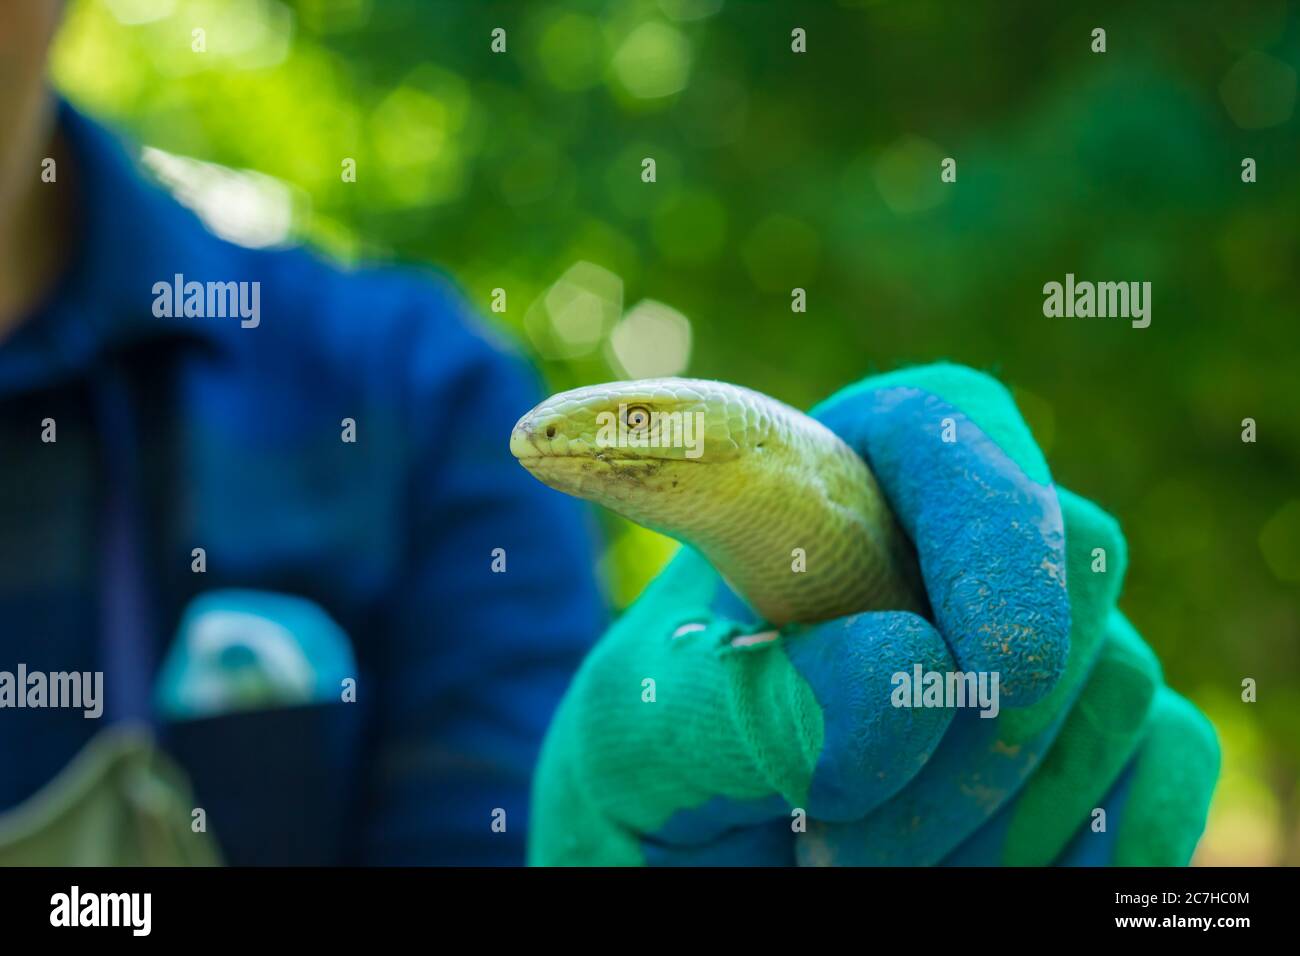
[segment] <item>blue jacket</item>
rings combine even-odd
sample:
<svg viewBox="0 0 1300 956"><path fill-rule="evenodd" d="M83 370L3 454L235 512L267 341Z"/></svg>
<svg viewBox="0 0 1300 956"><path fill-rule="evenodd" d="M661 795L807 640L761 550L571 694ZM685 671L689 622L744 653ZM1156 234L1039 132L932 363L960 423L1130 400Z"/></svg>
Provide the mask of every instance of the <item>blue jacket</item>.
<svg viewBox="0 0 1300 956"><path fill-rule="evenodd" d="M231 862L522 863L530 777L542 733L573 671L604 623L593 580L587 517L577 504L536 484L507 453L509 428L538 398L537 382L525 364L494 342L445 280L400 270L345 273L302 251L250 250L219 240L183 207L142 179L115 140L65 106L59 119L75 162L45 188L75 189L78 241L65 276L47 301L0 345L0 670L103 670L107 713L97 722L72 709L0 709L0 811L33 795L106 721L133 716L151 720L192 779L213 831ZM151 683L186 604L199 593L228 586L282 592L316 601L350 634L357 660L357 703L262 711L166 725L151 711ZM179 275L187 282L260 282L260 320L155 315L155 285ZM206 549L206 572L192 572L193 548ZM495 548L506 549L506 573L490 569ZM341 441L345 417L356 421L356 443ZM54 419L57 441L41 441L46 419ZM504 834L491 827L497 809L507 812Z"/></svg>

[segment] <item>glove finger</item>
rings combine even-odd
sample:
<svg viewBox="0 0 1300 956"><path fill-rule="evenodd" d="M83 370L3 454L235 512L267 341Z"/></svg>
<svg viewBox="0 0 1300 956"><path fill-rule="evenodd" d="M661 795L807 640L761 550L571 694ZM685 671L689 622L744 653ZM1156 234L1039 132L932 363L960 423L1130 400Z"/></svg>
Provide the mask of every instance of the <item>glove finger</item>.
<svg viewBox="0 0 1300 956"><path fill-rule="evenodd" d="M1066 590L1063 518L1047 465L1006 388L987 375L959 366L944 364L905 369L868 380L837 393L812 411L870 463L892 508L917 549L922 573L939 630L946 636L962 670L1000 672L1002 693L1008 706L1024 706L1044 696L1063 673L1068 651L1070 611Z"/></svg>
<svg viewBox="0 0 1300 956"><path fill-rule="evenodd" d="M1127 568L1127 545L1119 524L1112 516L1093 502L1059 486L1057 491L1064 521L1066 544L1066 577L1071 619L1070 646L1063 683L1068 686L1074 668L1088 665L1096 656L1121 592Z"/></svg>
<svg viewBox="0 0 1300 956"><path fill-rule="evenodd" d="M656 840L675 845L699 845L716 839L728 829L778 818L788 819L792 809L825 819L854 819L876 805L905 783L939 743L952 712L941 709L910 710L893 706L893 676L919 662L926 670L951 670L953 662L941 637L924 619L906 612L877 612L850 616L786 636L699 632L700 655L691 664L696 674L718 664L721 707L681 753L672 771L708 793L707 799L690 801L652 832Z"/></svg>
<svg viewBox="0 0 1300 956"><path fill-rule="evenodd" d="M956 666L942 637L922 617L905 612L875 612L849 616L784 638L783 651L795 670L808 685L824 716L822 743L805 804L811 816L823 820L856 820L893 795L914 776L937 748L953 717L951 709L913 706L920 693L917 683L926 674L951 674ZM765 732L778 733L779 727L769 726Z"/></svg>
<svg viewBox="0 0 1300 956"><path fill-rule="evenodd" d="M1015 798L944 862L950 865L1046 866L1054 860L1115 781L1138 748L1160 680L1160 666L1152 651L1119 612L1113 612L1112 624L1099 657L1050 751Z"/></svg>
<svg viewBox="0 0 1300 956"><path fill-rule="evenodd" d="M1066 674L1048 696L1032 706L1020 708L1001 707L995 718L984 718L969 707L956 712L947 733L928 762L899 792L862 820L838 826L811 824L807 837L798 841L797 853L810 862L886 865L934 865L974 833L1016 793L1050 747L1093 666L1106 630L1100 622L1117 592L1123 562L1111 565L1111 576L1092 579L1088 561L1095 546L1119 556L1124 542L1114 521L1096 506L1065 491L1062 495L1067 538L1074 541L1067 575L1089 585L1080 592L1081 612L1074 621Z"/></svg>
<svg viewBox="0 0 1300 956"><path fill-rule="evenodd" d="M1146 724L1140 749L1100 805L1105 817L1091 815L1056 863L1065 866L1187 866L1203 832L1220 764L1220 751L1216 733L1206 717L1177 693L1162 685L1154 699Z"/></svg>
<svg viewBox="0 0 1300 956"><path fill-rule="evenodd" d="M731 832L773 822L785 827L788 861L791 812L859 815L899 786L936 746L951 715L945 710L908 711L891 707L891 675L918 662L935 671L954 667L944 641L923 618L899 612L857 615L795 634L759 636L713 609L726 605L726 587L698 554L685 549L585 660L548 733L535 787L534 862L670 862L676 849L695 848L715 859L757 838Z"/></svg>

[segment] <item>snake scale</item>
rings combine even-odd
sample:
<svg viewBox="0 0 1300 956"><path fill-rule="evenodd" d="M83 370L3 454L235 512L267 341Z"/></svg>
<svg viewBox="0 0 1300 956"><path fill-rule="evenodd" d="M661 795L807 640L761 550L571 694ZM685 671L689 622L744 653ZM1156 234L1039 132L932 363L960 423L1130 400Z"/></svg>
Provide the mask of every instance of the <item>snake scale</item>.
<svg viewBox="0 0 1300 956"><path fill-rule="evenodd" d="M749 604L773 625L816 622L868 610L922 610L924 606L914 550L889 509L873 474L860 456L834 433L811 417L762 393L724 382L682 378L658 378L593 385L555 394L526 413L511 432L510 451L533 476L558 491L597 503L645 527L670 536L697 550Z"/></svg>

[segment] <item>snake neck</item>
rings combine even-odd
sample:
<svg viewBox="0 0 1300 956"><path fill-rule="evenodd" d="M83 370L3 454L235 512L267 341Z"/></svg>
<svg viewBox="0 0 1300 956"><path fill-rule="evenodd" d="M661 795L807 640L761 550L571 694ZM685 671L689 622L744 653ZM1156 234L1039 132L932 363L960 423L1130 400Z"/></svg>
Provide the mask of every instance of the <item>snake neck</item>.
<svg viewBox="0 0 1300 956"><path fill-rule="evenodd" d="M828 430L807 441L791 441L774 450L757 448L733 462L710 466L683 466L675 486L660 498L658 515L628 514L636 520L677 538L702 553L738 593L771 624L816 622L868 610L889 609L925 611L914 551L886 505L875 478L860 457Z"/></svg>

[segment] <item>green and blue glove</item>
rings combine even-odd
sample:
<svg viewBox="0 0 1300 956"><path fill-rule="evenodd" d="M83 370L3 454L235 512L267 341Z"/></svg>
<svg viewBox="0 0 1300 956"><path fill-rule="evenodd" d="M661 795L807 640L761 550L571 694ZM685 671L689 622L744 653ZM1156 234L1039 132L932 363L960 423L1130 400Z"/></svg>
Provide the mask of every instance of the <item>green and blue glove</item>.
<svg viewBox="0 0 1300 956"><path fill-rule="evenodd" d="M932 365L873 378L840 392L812 412L865 458L918 552L932 619L903 612L869 612L772 635L698 554L685 548L599 643L574 679L548 734L535 782L530 861L536 864L905 864L1186 863L1200 834L1218 766L1217 742L1204 717L1163 687L1158 662L1115 608L1126 560L1124 540L1112 518L1082 499L1054 487L1042 456L1006 390L987 376L958 366ZM900 675L959 672L997 675L993 707L897 706Z"/></svg>

